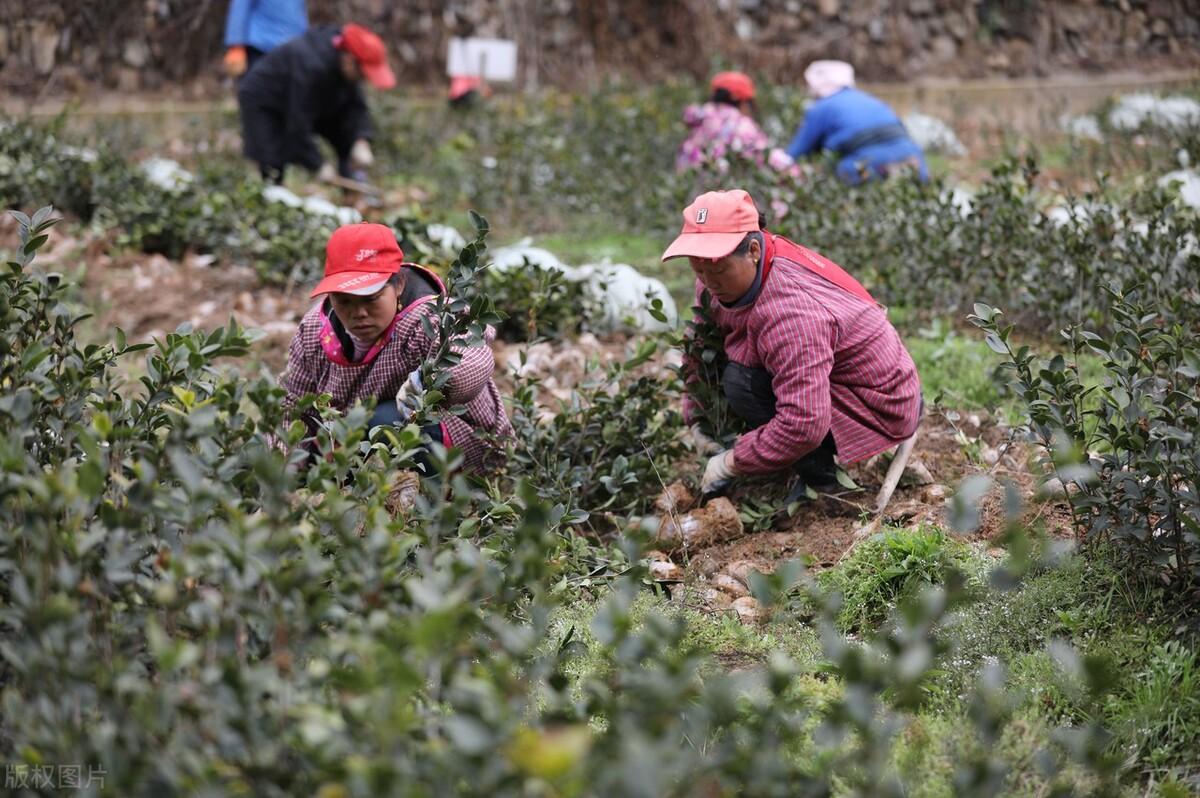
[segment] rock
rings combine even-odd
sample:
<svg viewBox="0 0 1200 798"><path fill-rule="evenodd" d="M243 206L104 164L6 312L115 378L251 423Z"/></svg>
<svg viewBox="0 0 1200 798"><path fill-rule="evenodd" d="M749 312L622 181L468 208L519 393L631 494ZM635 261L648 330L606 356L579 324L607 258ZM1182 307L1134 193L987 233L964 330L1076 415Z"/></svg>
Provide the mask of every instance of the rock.
<svg viewBox="0 0 1200 798"><path fill-rule="evenodd" d="M711 578L715 574L721 569L722 563L709 552L703 551L691 559L690 564L694 571L707 578Z"/></svg>
<svg viewBox="0 0 1200 798"><path fill-rule="evenodd" d="M947 32L960 42L965 41L970 36L971 28L964 14L956 11L950 11L945 14L944 21Z"/></svg>
<svg viewBox="0 0 1200 798"><path fill-rule="evenodd" d="M44 21L38 20L31 25L29 31L29 43L31 50L31 57L34 70L39 75L49 74L54 68L56 61L56 53L60 39L59 30L54 26Z"/></svg>
<svg viewBox="0 0 1200 798"><path fill-rule="evenodd" d="M911 15L918 16L931 14L934 10L934 5L933 0L909 0L908 5L908 10Z"/></svg>
<svg viewBox="0 0 1200 798"><path fill-rule="evenodd" d="M667 515L685 513L695 505L695 498L688 489L680 480L668 486L655 500L654 506L659 515Z"/></svg>
<svg viewBox="0 0 1200 798"><path fill-rule="evenodd" d="M948 61L954 58L958 52L958 43L952 36L942 34L934 37L931 43L930 48L936 61Z"/></svg>
<svg viewBox="0 0 1200 798"><path fill-rule="evenodd" d="M884 40L886 32L886 24L882 18L874 17L867 23L867 31L869 39L873 42L878 43Z"/></svg>
<svg viewBox="0 0 1200 798"><path fill-rule="evenodd" d="M1071 494L1079 492L1079 486L1074 482L1064 484L1060 478L1056 477L1050 477L1042 483L1039 489L1039 495L1045 498L1056 499L1065 499Z"/></svg>
<svg viewBox="0 0 1200 798"><path fill-rule="evenodd" d="M928 485L935 481L933 476L929 469L922 461L914 459L910 459L905 468L903 478L908 484L915 485Z"/></svg>
<svg viewBox="0 0 1200 798"><path fill-rule="evenodd" d="M818 0L817 5L820 14L826 17L836 17L840 10L840 0Z"/></svg>
<svg viewBox="0 0 1200 798"><path fill-rule="evenodd" d="M980 457L983 462L988 465L994 465L999 462L1000 456L1000 452L997 448L989 446L985 446L981 448Z"/></svg>
<svg viewBox="0 0 1200 798"><path fill-rule="evenodd" d="M766 613L761 605L757 600L749 596L744 596L733 601L732 607L737 614L739 619L743 624L750 625L762 623L766 618Z"/></svg>
<svg viewBox="0 0 1200 798"><path fill-rule="evenodd" d="M134 39L127 42L124 47L122 55L122 59L127 65L136 69L141 69L145 67L150 59L150 50L144 41Z"/></svg>
<svg viewBox="0 0 1200 798"><path fill-rule="evenodd" d="M649 569L651 577L655 582L677 582L682 581L683 575L683 570L673 562L659 560L650 562Z"/></svg>
<svg viewBox="0 0 1200 798"><path fill-rule="evenodd" d="M950 493L946 485L939 484L927 485L921 493L921 500L928 504L941 504L945 502Z"/></svg>
<svg viewBox="0 0 1200 798"><path fill-rule="evenodd" d="M722 609L731 608L734 599L729 594L714 588L706 588L701 593L701 598L705 605L713 609Z"/></svg>
<svg viewBox="0 0 1200 798"><path fill-rule="evenodd" d="M120 66L117 71L117 87L120 92L127 93L132 93L138 91L141 86L141 71L125 66Z"/></svg>
<svg viewBox="0 0 1200 798"><path fill-rule="evenodd" d="M711 581L713 587L726 593L735 598L740 598L749 595L749 590L741 581L726 573L718 573L712 577Z"/></svg>
<svg viewBox="0 0 1200 798"><path fill-rule="evenodd" d="M749 576L751 572L769 573L771 569L769 567L757 564L747 560L740 560L729 563L724 569L724 571L747 586L749 585Z"/></svg>

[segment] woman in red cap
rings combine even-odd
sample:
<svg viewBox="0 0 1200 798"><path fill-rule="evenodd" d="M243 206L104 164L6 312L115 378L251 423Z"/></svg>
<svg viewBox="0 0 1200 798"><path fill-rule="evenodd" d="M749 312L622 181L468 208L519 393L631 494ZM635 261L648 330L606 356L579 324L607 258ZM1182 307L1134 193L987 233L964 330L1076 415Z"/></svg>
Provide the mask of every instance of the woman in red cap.
<svg viewBox="0 0 1200 798"><path fill-rule="evenodd" d="M676 167L679 172L715 164L719 171L726 171L725 161L730 157L743 157L762 163L766 161L775 169L789 168L793 162L781 150L772 149L770 140L753 119L755 87L750 77L740 72L722 72L714 76L710 85L712 91L709 101L701 105L690 105L684 111L684 121L690 131L677 156Z"/></svg>
<svg viewBox="0 0 1200 798"><path fill-rule="evenodd" d="M334 167L324 163L313 136L325 137L339 157L336 174L359 179L374 160L371 149L372 125L360 82L364 79L379 89L390 89L397 84L380 37L357 24L316 27L263 56L237 85L245 156L258 164L265 179L281 183L286 165L297 164L325 179L335 176Z"/></svg>
<svg viewBox="0 0 1200 798"><path fill-rule="evenodd" d="M726 451L699 434L696 442L711 455L701 485L706 493L720 492L735 476L796 471L800 477L792 496L803 497L805 485L831 485L836 477L834 454L846 463L864 459L906 441L916 430L923 406L916 366L884 312L859 282L836 264L813 251L764 229L762 219L750 195L742 190L704 193L685 209L683 230L662 256L664 260L686 256L696 276L697 307L707 296L710 313L722 334L727 362L720 385L730 407L750 428ZM684 404L685 421L694 424L697 408L689 397ZM684 363L689 381L697 378L690 362Z"/></svg>
<svg viewBox="0 0 1200 798"><path fill-rule="evenodd" d="M419 370L436 349L438 341L429 337L426 326L436 333L440 325L432 301L446 289L436 274L405 261L392 230L381 224L363 223L339 227L328 241L324 277L310 295L322 299L304 317L290 345L288 363L280 382L287 393L286 404L292 408L303 395L330 394L333 407L342 411L368 399L377 403L371 426L407 422L410 411L406 402L414 392L423 390ZM481 470L489 463L490 443L483 438L502 438L513 432L493 377L494 357L487 343L456 349L462 360L453 367L445 391L445 406L465 406L463 415L447 414L423 430L431 439L462 450L467 470ZM314 412L300 415L314 436L320 421ZM488 342L495 336L490 326L485 333Z"/></svg>

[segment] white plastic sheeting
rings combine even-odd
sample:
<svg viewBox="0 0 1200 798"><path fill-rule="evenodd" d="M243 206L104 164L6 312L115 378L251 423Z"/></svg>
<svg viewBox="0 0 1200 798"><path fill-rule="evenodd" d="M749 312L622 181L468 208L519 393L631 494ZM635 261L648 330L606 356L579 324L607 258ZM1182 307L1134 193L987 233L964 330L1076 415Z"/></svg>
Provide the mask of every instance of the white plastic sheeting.
<svg viewBox="0 0 1200 798"><path fill-rule="evenodd" d="M302 198L291 191L279 185L270 185L263 189L263 197L272 202L279 202L294 208L300 208L309 214L331 216L337 218L340 224L352 224L362 221L362 215L357 209L346 206L338 206L324 198L312 196Z"/></svg>
<svg viewBox="0 0 1200 798"><path fill-rule="evenodd" d="M912 139L925 151L942 153L953 156L962 156L967 152L953 129L945 122L935 117L917 112L911 112L903 118L904 125Z"/></svg>
<svg viewBox="0 0 1200 798"><path fill-rule="evenodd" d="M494 251L492 269L502 272L519 267L526 263L544 270L551 269L560 272L568 280L583 283L586 293L599 309L596 317L589 320L594 328L605 330L617 330L627 328L630 321L634 330L654 332L667 330L677 326L678 312L674 301L661 281L643 275L630 265L605 261L574 267L563 263L557 256L545 249L532 246L527 239L512 246L503 247ZM660 300L666 321L655 319L650 312L650 305L656 299Z"/></svg>
<svg viewBox="0 0 1200 798"><path fill-rule="evenodd" d="M1113 128L1121 130L1134 130L1144 124L1173 129L1181 129L1200 124L1200 102L1188 97L1178 96L1158 97L1144 92L1121 96L1109 113L1109 123Z"/></svg>
<svg viewBox="0 0 1200 798"><path fill-rule="evenodd" d="M194 176L177 162L171 159L157 157L153 157L143 161L139 166L149 181L160 188L173 192L181 191L194 181Z"/></svg>
<svg viewBox="0 0 1200 798"><path fill-rule="evenodd" d="M426 234L431 244L450 254L456 254L464 248L467 242L464 236L452 226L434 223L426 226Z"/></svg>
<svg viewBox="0 0 1200 798"><path fill-rule="evenodd" d="M1100 142L1104 140L1098 119L1092 115L1084 115L1076 116L1065 114L1059 118L1059 124L1066 133L1073 138Z"/></svg>
<svg viewBox="0 0 1200 798"><path fill-rule="evenodd" d="M1179 192L1180 200L1186 205L1192 208L1200 209L1200 173L1193 169L1179 169L1163 175L1158 182L1158 186L1165 187L1175 182L1180 183Z"/></svg>
<svg viewBox="0 0 1200 798"><path fill-rule="evenodd" d="M656 279L644 276L629 264L616 264L605 261L600 263L588 264L578 267L575 279L583 281L590 296L601 309L602 317L593 322L606 329L619 329L625 326L627 319L632 319L634 328L641 331L656 332L672 329L677 323L677 309L673 300L663 283ZM666 320L661 322L650 314L650 305L656 299L662 302L661 311Z"/></svg>

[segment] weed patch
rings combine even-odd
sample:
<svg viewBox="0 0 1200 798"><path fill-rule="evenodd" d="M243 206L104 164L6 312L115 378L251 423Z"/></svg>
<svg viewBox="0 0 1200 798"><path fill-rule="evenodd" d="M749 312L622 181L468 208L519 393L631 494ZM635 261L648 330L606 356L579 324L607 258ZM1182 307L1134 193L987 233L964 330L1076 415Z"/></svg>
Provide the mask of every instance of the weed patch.
<svg viewBox="0 0 1200 798"><path fill-rule="evenodd" d="M840 595L842 604L838 617L839 627L849 632L873 629L883 623L897 606L916 597L922 589L944 583L952 571L961 571L969 557L966 545L948 537L940 527L923 525L912 529L889 529L858 545L844 562L820 574L818 581L823 587Z"/></svg>

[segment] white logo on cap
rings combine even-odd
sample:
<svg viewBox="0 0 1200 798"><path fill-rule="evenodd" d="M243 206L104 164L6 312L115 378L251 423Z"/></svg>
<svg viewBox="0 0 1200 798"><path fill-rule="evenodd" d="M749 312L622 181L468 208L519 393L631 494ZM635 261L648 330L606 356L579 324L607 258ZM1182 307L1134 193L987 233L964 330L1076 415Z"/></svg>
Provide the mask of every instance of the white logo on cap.
<svg viewBox="0 0 1200 798"><path fill-rule="evenodd" d="M355 256L355 261L361 262L367 259L375 257L378 253L378 249L360 249Z"/></svg>
<svg viewBox="0 0 1200 798"><path fill-rule="evenodd" d="M695 222L698 224L702 224L706 222L708 212L708 208L702 208L697 210Z"/></svg>

